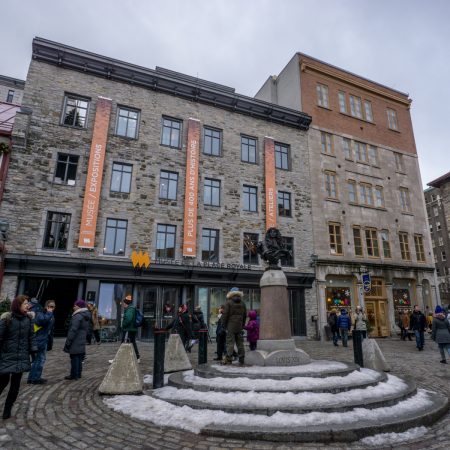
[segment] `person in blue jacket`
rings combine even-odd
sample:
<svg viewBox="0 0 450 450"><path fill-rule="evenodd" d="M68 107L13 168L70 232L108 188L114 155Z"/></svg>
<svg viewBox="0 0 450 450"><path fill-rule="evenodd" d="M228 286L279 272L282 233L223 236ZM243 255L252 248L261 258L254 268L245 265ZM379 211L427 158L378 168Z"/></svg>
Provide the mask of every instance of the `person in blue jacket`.
<svg viewBox="0 0 450 450"><path fill-rule="evenodd" d="M339 317L338 318L337 325L340 331L341 339L342 337L342 342L344 347L347 347L348 339L348 332L350 331L351 327L351 319L346 309L343 308Z"/></svg>

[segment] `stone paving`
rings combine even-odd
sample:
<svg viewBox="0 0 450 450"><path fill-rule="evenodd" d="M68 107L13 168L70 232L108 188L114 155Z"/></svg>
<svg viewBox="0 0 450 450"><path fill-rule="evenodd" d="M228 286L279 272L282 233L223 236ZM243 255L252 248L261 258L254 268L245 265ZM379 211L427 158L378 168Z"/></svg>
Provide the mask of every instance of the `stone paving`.
<svg viewBox="0 0 450 450"><path fill-rule="evenodd" d="M310 449L325 448L330 449L367 448L358 443L329 445L321 444L286 444L251 441L244 441L207 437L170 428L163 429L146 422L130 418L108 408L97 393L97 389L108 367L108 360L114 356L119 344L107 343L87 347L88 358L84 366L82 379L76 382L63 380L69 369L69 357L62 352L63 340L57 338L53 351L49 353L43 376L49 380L47 385L28 385L23 381L19 397L13 410L13 418L0 423L0 449L82 449L86 448L131 450L136 449L189 449L210 450L233 449ZM439 363L439 354L436 344L428 340L423 352L416 351L414 343L397 339L379 339L378 343L392 367L392 373L401 376L412 376L420 387L440 392L450 397L450 364L444 365ZM450 440L450 413L432 427L427 434L420 438L401 445L395 445L395 449L448 449ZM331 342L304 341L298 344L314 358L352 361L353 353L352 348L333 347ZM152 371L152 344L139 343L142 358L141 369L143 375ZM209 359L214 358L214 346L209 345ZM197 354L195 350L190 356L192 363L196 364ZM0 399L3 406L5 392Z"/></svg>

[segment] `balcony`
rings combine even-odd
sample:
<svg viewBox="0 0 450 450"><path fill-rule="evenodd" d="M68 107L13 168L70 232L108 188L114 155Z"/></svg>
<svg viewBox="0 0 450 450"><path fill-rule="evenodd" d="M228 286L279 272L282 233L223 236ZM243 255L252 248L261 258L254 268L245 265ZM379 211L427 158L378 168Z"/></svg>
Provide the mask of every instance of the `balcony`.
<svg viewBox="0 0 450 450"><path fill-rule="evenodd" d="M17 111L21 108L19 105L12 104L10 103L0 102L0 134L7 134L7 135L11 134L15 119Z"/></svg>

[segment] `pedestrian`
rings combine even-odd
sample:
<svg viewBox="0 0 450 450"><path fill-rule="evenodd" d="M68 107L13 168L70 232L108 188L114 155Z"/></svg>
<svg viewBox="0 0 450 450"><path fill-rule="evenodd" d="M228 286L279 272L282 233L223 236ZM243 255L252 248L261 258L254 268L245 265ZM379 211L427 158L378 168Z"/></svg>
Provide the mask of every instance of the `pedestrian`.
<svg viewBox="0 0 450 450"><path fill-rule="evenodd" d="M445 364L447 363L446 358L445 349L450 356L450 324L448 320L442 307L438 305L435 309L435 313L432 324L432 338L438 345L441 356L441 360L440 362Z"/></svg>
<svg viewBox="0 0 450 450"><path fill-rule="evenodd" d="M259 339L259 325L257 319L257 312L254 310L250 310L248 314L249 321L247 323L244 328L247 332L247 340L249 343L250 350L252 351L256 350L257 346L257 342Z"/></svg>
<svg viewBox="0 0 450 450"><path fill-rule="evenodd" d="M222 361L224 355L226 351L226 330L223 324L223 315L224 307L222 304L219 309L217 320L216 329L216 337L217 353L217 357L213 359L217 361Z"/></svg>
<svg viewBox="0 0 450 450"><path fill-rule="evenodd" d="M74 303L72 316L70 321L69 328L63 351L70 354L71 366L71 374L65 377L66 380L77 380L81 378L82 370L82 362L85 354L86 338L89 326L90 314L87 308L84 300L80 299Z"/></svg>
<svg viewBox="0 0 450 450"><path fill-rule="evenodd" d="M239 364L244 364L245 358L245 351L242 334L243 328L245 324L247 313L245 304L242 300L243 296L243 292L236 287L232 287L227 294L227 301L224 308L223 317L223 322L227 333L226 340L226 356L222 364L231 364L234 350L234 345L236 344L238 352Z"/></svg>
<svg viewBox="0 0 450 450"><path fill-rule="evenodd" d="M356 306L354 317L354 330L362 332L361 333L362 339L367 338L367 327L366 320L367 322L367 317L363 310L361 306Z"/></svg>
<svg viewBox="0 0 450 450"><path fill-rule="evenodd" d="M414 331L416 339L416 346L419 351L422 351L425 343L424 338L424 333L426 326L426 319L423 313L419 309L419 305L414 305L414 309L412 314L410 318L410 329Z"/></svg>
<svg viewBox="0 0 450 450"><path fill-rule="evenodd" d="M192 322L190 316L188 312L188 308L186 304L179 305L177 316L171 323L167 325L166 330L173 329L180 337L182 341L184 347L187 352L191 352L191 349L193 345Z"/></svg>
<svg viewBox="0 0 450 450"><path fill-rule="evenodd" d="M411 335L409 331L410 325L410 318L407 312L405 311L404 311L401 316L401 330L402 336L401 336L403 340L406 340L406 336L410 342L412 340Z"/></svg>
<svg viewBox="0 0 450 450"><path fill-rule="evenodd" d="M101 344L100 333L100 326L98 314L98 310L93 301L88 301L87 303L87 307L91 315L91 325L90 329L91 333L88 337L88 344L90 345L92 340L92 336L94 336L95 342L99 345Z"/></svg>
<svg viewBox="0 0 450 450"><path fill-rule="evenodd" d="M53 332L55 303L52 299L47 301L43 309L36 299L31 299L29 310L35 314L33 321L34 325L35 338L37 349L36 357L32 363L27 382L29 384L44 384L48 381L42 377L43 368L46 360L46 356L49 338L49 334Z"/></svg>
<svg viewBox="0 0 450 450"><path fill-rule="evenodd" d="M140 356L136 341L137 328L136 323L136 308L132 304L132 297L129 293L122 302L124 311L121 328L122 328L122 343L127 342L132 343L137 360L138 363L140 363Z"/></svg>
<svg viewBox="0 0 450 450"><path fill-rule="evenodd" d="M339 333L339 329L337 324L338 320L337 311L334 307L330 313L328 317L328 324L332 333L333 345L338 346Z"/></svg>
<svg viewBox="0 0 450 450"><path fill-rule="evenodd" d="M338 318L337 326L338 326L342 340L343 347L347 347L348 345L348 334L351 328L351 319L345 308L343 308L339 317Z"/></svg>
<svg viewBox="0 0 450 450"><path fill-rule="evenodd" d="M204 315L201 309L201 305L200 307L199 305L194 308L194 312L192 316L192 325L193 335L194 339L199 339L199 331L202 329L206 329L207 327L204 320Z"/></svg>
<svg viewBox="0 0 450 450"><path fill-rule="evenodd" d="M15 298L11 304L10 312L3 313L0 317L0 396L9 382L10 386L5 402L3 412L3 419L5 420L11 417L11 411L14 403L17 398L23 373L29 371L31 367L30 358L34 359L37 349L33 328L32 313L28 313L29 304L27 296L21 295Z"/></svg>

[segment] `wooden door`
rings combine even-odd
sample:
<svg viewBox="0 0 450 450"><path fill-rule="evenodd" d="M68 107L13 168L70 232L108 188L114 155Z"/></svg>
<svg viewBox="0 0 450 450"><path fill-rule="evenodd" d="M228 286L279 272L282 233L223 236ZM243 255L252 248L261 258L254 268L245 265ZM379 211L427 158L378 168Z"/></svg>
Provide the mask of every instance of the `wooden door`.
<svg viewBox="0 0 450 450"><path fill-rule="evenodd" d="M378 328L379 332L378 336L384 337L389 336L389 329L388 312L387 301L383 300L376 301L377 305L377 314Z"/></svg>
<svg viewBox="0 0 450 450"><path fill-rule="evenodd" d="M374 301L367 301L367 299L365 303L366 309L366 313L368 321L372 330L370 334L371 337L375 337L379 336L378 331L378 325L376 309L376 302Z"/></svg>

